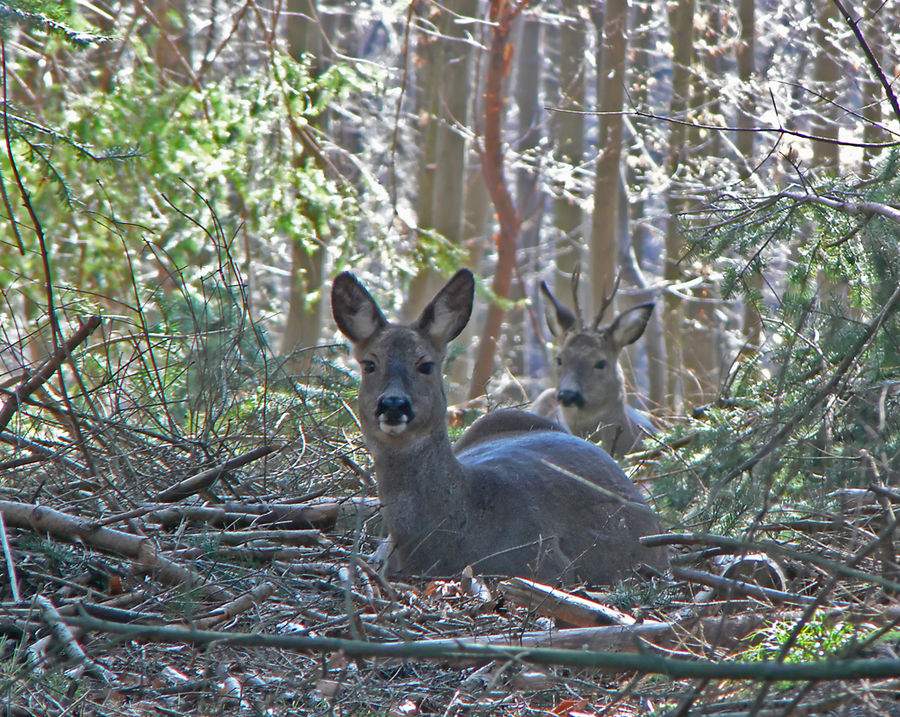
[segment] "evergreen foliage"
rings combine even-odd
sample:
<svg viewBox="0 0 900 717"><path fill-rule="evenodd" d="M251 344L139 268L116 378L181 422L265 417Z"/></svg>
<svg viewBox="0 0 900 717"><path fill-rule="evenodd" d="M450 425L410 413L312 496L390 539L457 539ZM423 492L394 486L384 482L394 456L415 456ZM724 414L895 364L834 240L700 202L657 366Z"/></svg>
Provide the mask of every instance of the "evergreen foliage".
<svg viewBox="0 0 900 717"><path fill-rule="evenodd" d="M838 208L798 200L793 191L761 200L744 198L723 202L695 245L696 253L725 267L729 292L753 302L764 318L765 343L758 352L746 347L734 365L718 402L678 433L693 433L693 441L661 468L660 490L675 511L686 511L684 522L731 534L761 520L810 508L836 508L834 491L848 487L865 487L887 481L900 463L900 313L885 307L900 284L900 222L872 211L857 211L862 202L888 204L900 191L896 152L887 159L876 179L856 185L835 183L805 190L840 203ZM768 286L765 298L751 290L748 274L770 268L768 275L784 274L784 285ZM786 426L793 427L782 441L776 436ZM761 448L772 443L775 449L763 455Z"/></svg>

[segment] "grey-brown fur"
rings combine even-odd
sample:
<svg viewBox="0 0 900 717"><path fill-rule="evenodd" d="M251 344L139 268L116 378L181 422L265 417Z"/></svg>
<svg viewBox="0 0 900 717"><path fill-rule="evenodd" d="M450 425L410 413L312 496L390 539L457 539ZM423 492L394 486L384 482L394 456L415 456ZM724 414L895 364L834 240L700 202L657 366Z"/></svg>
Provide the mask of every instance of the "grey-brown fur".
<svg viewBox="0 0 900 717"><path fill-rule="evenodd" d="M660 521L614 461L600 448L573 436L537 416L511 411L480 420L464 435L455 454L447 434L441 365L447 343L463 329L471 311L475 281L470 272L462 269L443 288L415 323L406 326L387 322L374 300L349 272L336 277L332 291L332 305L337 324L353 344L353 353L363 369L359 395L359 419L373 460L383 514L393 543L391 567L400 573L451 576L471 564L478 573L530 577L546 582L583 580L606 585L627 574L640 562L663 568L668 563L664 549L641 547L638 537L661 531Z"/></svg>
<svg viewBox="0 0 900 717"><path fill-rule="evenodd" d="M547 311L548 325L560 344L556 358L557 374L556 386L541 393L529 407L533 412L558 420L575 435L600 444L614 457L620 457L638 447L644 436L654 432L647 417L627 405L624 374L619 364L619 357L623 348L637 340L642 334L650 317L654 304L648 303L633 307L621 313L608 325L599 326L600 316L587 327L542 284L542 290L554 311Z"/></svg>

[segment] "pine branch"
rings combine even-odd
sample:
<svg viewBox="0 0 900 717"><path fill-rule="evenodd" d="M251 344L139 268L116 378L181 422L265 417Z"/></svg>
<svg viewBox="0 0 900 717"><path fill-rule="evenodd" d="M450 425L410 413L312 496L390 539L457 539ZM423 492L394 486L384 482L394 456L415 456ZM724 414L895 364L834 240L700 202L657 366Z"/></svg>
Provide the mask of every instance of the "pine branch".
<svg viewBox="0 0 900 717"><path fill-rule="evenodd" d="M801 409L796 412L769 441L752 456L722 480L721 485L725 485L738 476L756 466L760 461L782 445L798 426L810 417L817 406L835 392L850 368L888 317L895 311L900 303L900 285L894 291L880 312L869 324L864 334L848 352L830 378Z"/></svg>
<svg viewBox="0 0 900 717"><path fill-rule="evenodd" d="M12 24L29 29L38 28L63 39L78 47L86 47L93 46L112 41L111 37L102 35L78 31L39 12L30 12L14 7L7 3L0 1L0 24Z"/></svg>
<svg viewBox="0 0 900 717"><path fill-rule="evenodd" d="M876 202L863 201L865 202L843 201L813 194L788 191L783 191L777 196L808 204L816 204L840 211L852 215L876 215L885 217L900 224L900 209L892 206Z"/></svg>

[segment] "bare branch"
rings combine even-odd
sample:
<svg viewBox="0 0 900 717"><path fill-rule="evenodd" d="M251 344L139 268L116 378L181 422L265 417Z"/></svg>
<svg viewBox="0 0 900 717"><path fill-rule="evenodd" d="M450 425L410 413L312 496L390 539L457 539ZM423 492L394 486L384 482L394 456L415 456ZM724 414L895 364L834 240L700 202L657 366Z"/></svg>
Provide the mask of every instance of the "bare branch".
<svg viewBox="0 0 900 717"><path fill-rule="evenodd" d="M886 97L894 112L895 117L900 121L900 104L881 66L862 34L859 28L859 21L853 19L841 1L842 0L833 0L836 6L842 15L856 38L858 43L866 56L873 71L884 89Z"/></svg>

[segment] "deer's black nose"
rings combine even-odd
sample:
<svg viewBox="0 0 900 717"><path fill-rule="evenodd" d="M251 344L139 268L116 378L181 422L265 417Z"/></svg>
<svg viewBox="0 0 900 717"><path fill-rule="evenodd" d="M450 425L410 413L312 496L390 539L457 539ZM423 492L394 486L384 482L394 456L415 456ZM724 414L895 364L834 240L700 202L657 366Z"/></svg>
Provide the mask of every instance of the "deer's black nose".
<svg viewBox="0 0 900 717"><path fill-rule="evenodd" d="M381 421L389 425L398 425L410 422L414 418L414 413L409 398L401 395L382 395L378 401L376 412L376 417Z"/></svg>
<svg viewBox="0 0 900 717"><path fill-rule="evenodd" d="M564 406L569 407L573 406L581 408L585 405L585 399L580 391L572 390L560 390L557 394L558 401Z"/></svg>

